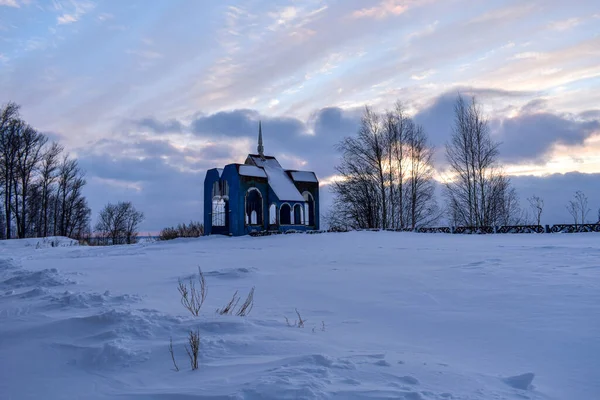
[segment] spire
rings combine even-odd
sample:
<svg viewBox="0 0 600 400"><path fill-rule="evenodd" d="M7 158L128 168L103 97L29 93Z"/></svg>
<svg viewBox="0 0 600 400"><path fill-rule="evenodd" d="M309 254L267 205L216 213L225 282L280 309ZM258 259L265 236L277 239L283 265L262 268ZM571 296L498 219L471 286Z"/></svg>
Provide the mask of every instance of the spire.
<svg viewBox="0 0 600 400"><path fill-rule="evenodd" d="M259 130L258 143L257 150L259 155L263 160L264 158L264 149L262 135L261 121L259 119Z"/></svg>

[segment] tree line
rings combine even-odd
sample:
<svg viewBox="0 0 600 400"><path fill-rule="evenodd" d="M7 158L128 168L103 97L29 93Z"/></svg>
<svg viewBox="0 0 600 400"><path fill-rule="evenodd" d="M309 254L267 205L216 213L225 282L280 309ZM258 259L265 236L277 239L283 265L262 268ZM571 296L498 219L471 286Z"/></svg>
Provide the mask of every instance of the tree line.
<svg viewBox="0 0 600 400"><path fill-rule="evenodd" d="M499 143L491 137L489 122L475 96L468 100L459 94L454 105L454 117L451 123L451 135L445 146L445 156L448 168L445 176L437 176L445 204L441 208L436 201L436 173L433 163L434 150L424 129L410 118L401 102L397 102L393 109L378 113L365 106L357 134L343 139L337 146L342 158L336 169L339 175L330 187L335 197L327 218L331 229L400 229L413 230L419 227L434 225L445 215L451 225L473 227L517 225L532 223L540 225L545 201L538 196L528 198L531 214L521 208L518 194L499 161ZM589 211L586 195L578 191L567 207L576 225L585 223ZM597 217L600 224L600 208Z"/></svg>
<svg viewBox="0 0 600 400"><path fill-rule="evenodd" d="M0 107L0 239L25 238L55 236L63 236L83 241L89 244L131 244L137 241L139 226L144 218L143 213L136 210L131 202L108 203L99 213L98 221L93 230L91 226L91 210L83 193L86 183L85 174L77 160L69 155L59 143L52 141L21 118L19 105L12 101Z"/></svg>
<svg viewBox="0 0 600 400"><path fill-rule="evenodd" d="M22 119L19 112L21 107L11 102L0 108L0 201L2 205L0 212L0 239L54 236L60 235L78 239L90 234L90 221L91 211L82 192L86 182L84 175L76 160L69 155L60 144L50 141L48 137L31 126Z"/></svg>

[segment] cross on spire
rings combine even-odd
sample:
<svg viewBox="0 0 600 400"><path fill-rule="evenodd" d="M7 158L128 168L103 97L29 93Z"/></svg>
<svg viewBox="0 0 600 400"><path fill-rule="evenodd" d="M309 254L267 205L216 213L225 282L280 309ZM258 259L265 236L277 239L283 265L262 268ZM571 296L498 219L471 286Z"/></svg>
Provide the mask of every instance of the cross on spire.
<svg viewBox="0 0 600 400"><path fill-rule="evenodd" d="M261 121L259 119L259 126L258 143L257 150L259 155L263 160L264 158L264 149L262 135Z"/></svg>

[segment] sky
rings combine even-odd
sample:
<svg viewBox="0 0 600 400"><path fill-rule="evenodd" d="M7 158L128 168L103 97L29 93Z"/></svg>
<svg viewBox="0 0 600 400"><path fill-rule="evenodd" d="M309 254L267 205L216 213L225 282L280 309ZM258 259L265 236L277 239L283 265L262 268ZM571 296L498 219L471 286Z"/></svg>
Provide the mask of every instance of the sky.
<svg viewBox="0 0 600 400"><path fill-rule="evenodd" d="M181 222L202 219L202 195L205 170L234 162L242 163L249 152L255 152L258 121L262 121L265 152L276 156L285 168L314 170L320 179L324 210L332 200L329 188L339 156L334 146L344 137L355 134L365 105L383 112L400 100L417 122L423 125L437 151L436 170L444 171L443 149L451 131L453 103L457 95L476 96L487 114L494 139L500 142L500 157L526 208L526 198L536 193L546 201L543 223L570 222L565 205L577 189L587 193L593 219L600 207L600 6L596 1L398 0L210 1L178 0L0 0L0 105L12 100L21 105L22 118L65 146L87 172L86 194L95 215L107 201L130 200L147 216L142 228L150 233Z"/></svg>

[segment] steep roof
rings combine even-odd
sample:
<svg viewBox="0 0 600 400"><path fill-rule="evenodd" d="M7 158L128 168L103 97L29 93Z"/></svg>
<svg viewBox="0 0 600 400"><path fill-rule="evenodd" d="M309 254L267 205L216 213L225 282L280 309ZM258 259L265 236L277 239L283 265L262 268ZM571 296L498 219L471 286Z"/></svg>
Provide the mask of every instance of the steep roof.
<svg viewBox="0 0 600 400"><path fill-rule="evenodd" d="M281 202L282 201L304 202L304 198L297 189L292 180L274 157L270 156L264 156L249 154L245 164L253 165L263 169L267 177L269 185Z"/></svg>
<svg viewBox="0 0 600 400"><path fill-rule="evenodd" d="M287 170L287 171L295 182L305 182L318 183L318 180L314 172L308 171L303 171Z"/></svg>
<svg viewBox="0 0 600 400"><path fill-rule="evenodd" d="M262 168L252 165L239 165L238 167L238 171L240 175L250 177L267 178L267 176L265 172Z"/></svg>

